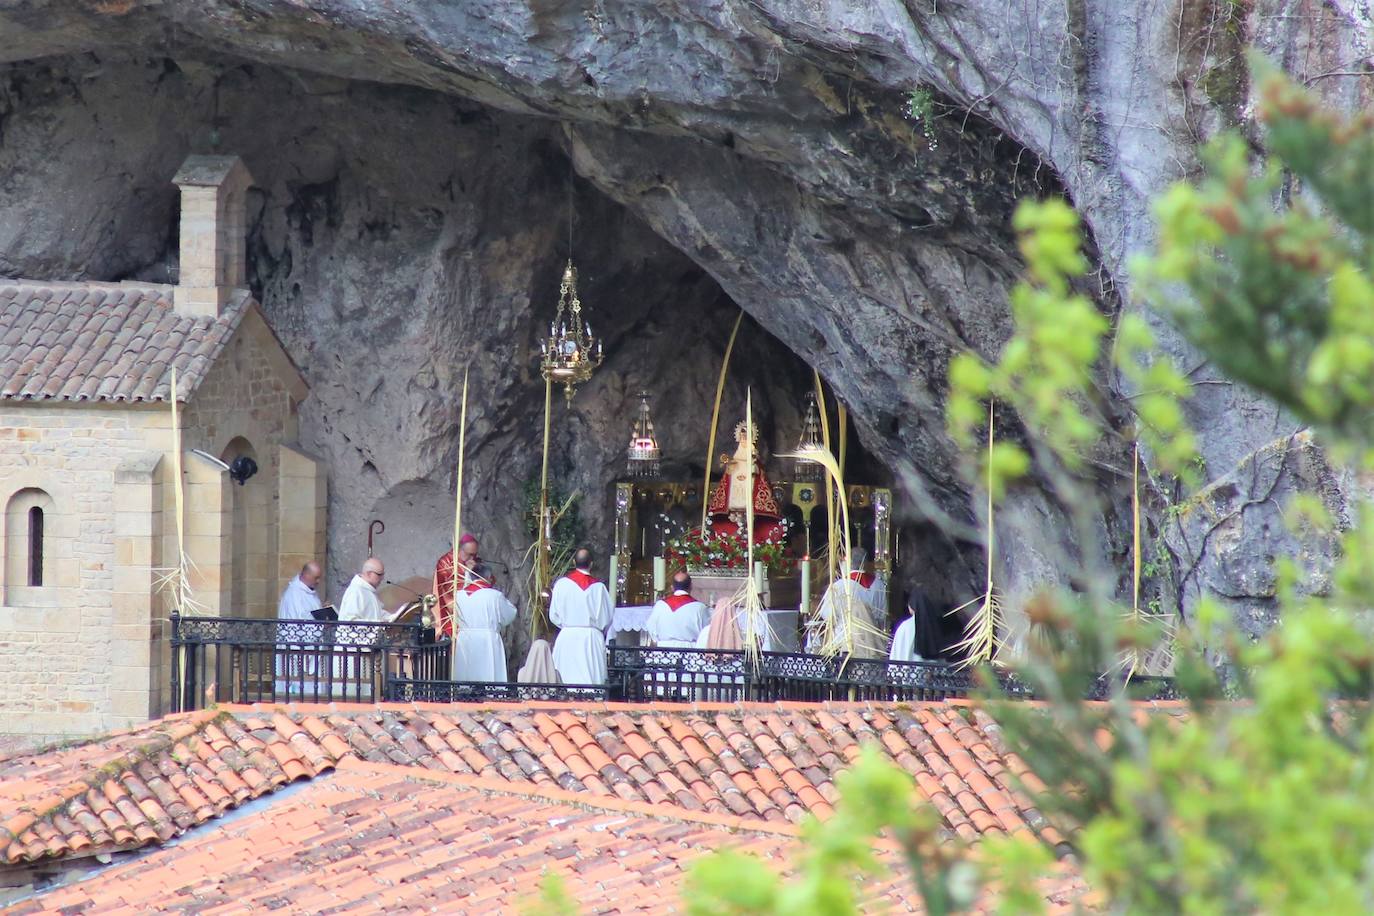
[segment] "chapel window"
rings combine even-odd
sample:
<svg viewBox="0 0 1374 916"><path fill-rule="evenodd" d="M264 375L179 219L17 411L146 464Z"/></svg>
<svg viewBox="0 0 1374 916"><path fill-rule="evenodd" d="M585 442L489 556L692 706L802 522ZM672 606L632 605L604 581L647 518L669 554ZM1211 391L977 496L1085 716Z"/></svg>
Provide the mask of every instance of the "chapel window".
<svg viewBox="0 0 1374 916"><path fill-rule="evenodd" d="M41 506L34 506L29 509L28 518L28 573L27 580L30 587L43 586L44 512Z"/></svg>
<svg viewBox="0 0 1374 916"><path fill-rule="evenodd" d="M39 589L52 586L56 578L54 569L55 535L54 525L59 523L59 515L54 514L57 508L51 496L41 488L23 488L12 495L6 504L3 520L4 537L0 560L3 564L5 589L0 603L22 606L41 599Z"/></svg>

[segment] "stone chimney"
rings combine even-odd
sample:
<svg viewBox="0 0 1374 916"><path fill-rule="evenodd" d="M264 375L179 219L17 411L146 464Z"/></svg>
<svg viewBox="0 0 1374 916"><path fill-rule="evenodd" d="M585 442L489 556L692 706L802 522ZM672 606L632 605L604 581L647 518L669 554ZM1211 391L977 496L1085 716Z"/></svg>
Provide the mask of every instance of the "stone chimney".
<svg viewBox="0 0 1374 916"><path fill-rule="evenodd" d="M172 180L181 190L179 281L173 294L176 311L199 316L218 317L233 290L246 287L245 250L245 196L252 179L238 156L213 155L190 155Z"/></svg>

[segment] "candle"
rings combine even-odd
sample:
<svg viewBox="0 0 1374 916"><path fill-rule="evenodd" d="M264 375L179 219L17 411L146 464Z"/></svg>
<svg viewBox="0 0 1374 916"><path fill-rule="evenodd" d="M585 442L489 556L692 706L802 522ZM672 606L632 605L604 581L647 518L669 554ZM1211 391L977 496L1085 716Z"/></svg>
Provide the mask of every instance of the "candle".
<svg viewBox="0 0 1374 916"><path fill-rule="evenodd" d="M611 593L613 607L618 606L619 599L618 580L618 556L612 553L609 563L609 586Z"/></svg>
<svg viewBox="0 0 1374 916"><path fill-rule="evenodd" d="M662 557L655 557L653 560L653 585L655 596L662 594L665 590L666 586L666 560Z"/></svg>
<svg viewBox="0 0 1374 916"><path fill-rule="evenodd" d="M757 589L761 596L764 590L765 574L765 564L761 561L755 561L754 568L754 576Z"/></svg>
<svg viewBox="0 0 1374 916"><path fill-rule="evenodd" d="M808 556L801 561L801 600L799 612L802 617L806 617L809 613L810 609L811 589L811 561Z"/></svg>

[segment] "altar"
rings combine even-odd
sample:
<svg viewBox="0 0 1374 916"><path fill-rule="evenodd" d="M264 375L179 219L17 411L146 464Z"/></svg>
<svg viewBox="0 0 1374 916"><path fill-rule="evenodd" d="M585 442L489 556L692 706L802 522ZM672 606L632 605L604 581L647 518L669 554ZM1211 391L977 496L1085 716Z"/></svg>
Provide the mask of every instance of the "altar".
<svg viewBox="0 0 1374 916"><path fill-rule="evenodd" d="M797 609L774 609L765 611L767 630L764 635L763 651L790 652L801 652L800 625L800 615ZM607 644L636 646L644 644L645 626L652 610L652 605L616 606L607 633Z"/></svg>
<svg viewBox="0 0 1374 916"><path fill-rule="evenodd" d="M665 595L672 575L682 569L692 577L691 594L712 609L720 599L739 599L752 576L769 621L769 642L774 650L799 650L801 629L833 576L830 562L812 557L824 553L842 513L849 526L846 541L869 556L875 573L890 574L894 563L891 533L892 491L879 486L827 483L822 464L799 456L821 448L816 398L810 398L799 451L778 467L768 467L759 447L759 428L747 419L734 427L735 449L718 454L719 476L691 481L658 480L660 454L646 398L643 394L628 453L628 472L639 479L615 483L610 587L615 611L608 638L638 639L655 601ZM885 619L891 609L879 608L879 615Z"/></svg>

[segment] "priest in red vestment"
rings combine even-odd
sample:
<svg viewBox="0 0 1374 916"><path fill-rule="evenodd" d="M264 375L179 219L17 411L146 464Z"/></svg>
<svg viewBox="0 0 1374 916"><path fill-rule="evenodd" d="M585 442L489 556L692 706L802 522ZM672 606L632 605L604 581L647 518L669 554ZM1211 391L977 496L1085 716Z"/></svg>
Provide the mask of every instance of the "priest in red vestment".
<svg viewBox="0 0 1374 916"><path fill-rule="evenodd" d="M432 583L433 593L437 598L436 615L436 636L453 636L452 622L453 618L454 573L455 568L454 551L450 550L438 559ZM463 576L460 588L472 582L472 571L480 559L478 555L479 541L471 534L463 534L460 539L458 551L458 562Z"/></svg>

